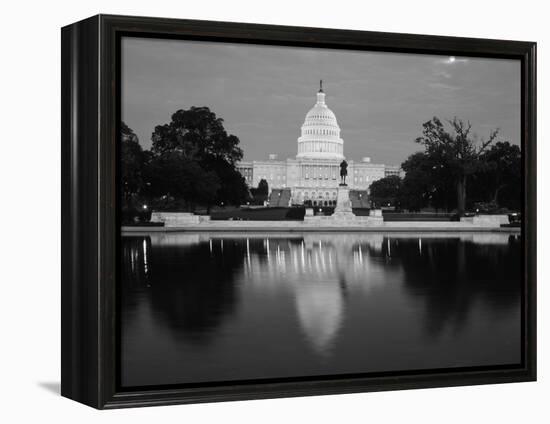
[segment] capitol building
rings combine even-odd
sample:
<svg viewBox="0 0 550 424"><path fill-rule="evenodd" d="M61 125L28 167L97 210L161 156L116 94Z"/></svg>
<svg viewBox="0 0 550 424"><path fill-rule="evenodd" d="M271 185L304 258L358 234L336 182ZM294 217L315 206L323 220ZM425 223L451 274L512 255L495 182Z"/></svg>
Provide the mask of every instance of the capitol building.
<svg viewBox="0 0 550 424"><path fill-rule="evenodd" d="M337 197L337 189L340 182L340 163L345 159L344 150L344 141L334 112L327 106L322 84L315 104L309 111L301 128L301 135L297 140L297 156L279 161L276 155L271 154L267 160L244 161L237 164L237 168L245 179L249 187L257 187L262 179L266 180L270 189L269 206L284 206L308 204L312 205L329 206L335 205ZM348 175L346 181L350 190L350 198L356 206L368 206L369 187L372 182L390 175L399 175L400 167L371 163L369 156L358 161L348 160Z"/></svg>

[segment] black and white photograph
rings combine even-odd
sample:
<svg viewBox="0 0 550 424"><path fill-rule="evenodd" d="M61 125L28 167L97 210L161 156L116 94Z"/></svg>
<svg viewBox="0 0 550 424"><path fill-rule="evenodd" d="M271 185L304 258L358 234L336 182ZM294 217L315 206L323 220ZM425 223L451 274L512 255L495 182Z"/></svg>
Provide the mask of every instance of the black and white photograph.
<svg viewBox="0 0 550 424"><path fill-rule="evenodd" d="M521 61L513 59L247 44L124 36L120 43L120 180L119 383L124 389L236 382L287 381L307 379L468 370L514 369L523 366L522 301L523 238Z"/></svg>
<svg viewBox="0 0 550 424"><path fill-rule="evenodd" d="M394 424L546 424L549 420L550 369L547 365L550 315L545 282L550 273L545 247L550 239L550 143L549 105L550 33L543 2L404 0L380 2L297 0L223 0L195 1L95 0L91 2L22 0L3 4L2 85L2 295L0 299L2 423L140 424L184 422L206 424Z"/></svg>

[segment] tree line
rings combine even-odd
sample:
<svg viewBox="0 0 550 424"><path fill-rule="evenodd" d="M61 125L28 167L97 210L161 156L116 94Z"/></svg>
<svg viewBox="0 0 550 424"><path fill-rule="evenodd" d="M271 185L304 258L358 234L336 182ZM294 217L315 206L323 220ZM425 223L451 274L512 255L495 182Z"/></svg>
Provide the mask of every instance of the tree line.
<svg viewBox="0 0 550 424"><path fill-rule="evenodd" d="M480 208L490 210L504 209L519 210L521 205L521 152L519 147L507 141L497 141L499 130L492 130L486 140L478 140L472 133L472 125L456 118L445 125L439 118L435 117L423 124L422 135L414 141L424 147L423 151L412 154L401 165L405 177L390 176L374 182L370 186L371 199L375 206L391 205L399 209L417 211L429 207L439 210L455 211L461 216L467 210Z"/></svg>

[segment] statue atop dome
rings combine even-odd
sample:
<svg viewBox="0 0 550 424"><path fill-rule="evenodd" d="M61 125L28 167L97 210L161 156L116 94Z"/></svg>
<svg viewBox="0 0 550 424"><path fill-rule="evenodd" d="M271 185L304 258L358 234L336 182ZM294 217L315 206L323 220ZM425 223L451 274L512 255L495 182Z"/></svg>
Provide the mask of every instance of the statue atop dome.
<svg viewBox="0 0 550 424"><path fill-rule="evenodd" d="M323 81L321 78L320 83L320 87L319 92L322 92L320 93L324 92L323 89Z"/></svg>

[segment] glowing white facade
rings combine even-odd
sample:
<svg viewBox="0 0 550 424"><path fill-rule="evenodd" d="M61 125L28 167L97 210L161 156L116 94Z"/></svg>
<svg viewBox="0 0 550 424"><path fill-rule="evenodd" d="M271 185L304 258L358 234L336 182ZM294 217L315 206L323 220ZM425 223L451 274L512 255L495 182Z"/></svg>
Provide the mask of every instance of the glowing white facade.
<svg viewBox="0 0 550 424"><path fill-rule="evenodd" d="M269 160L243 162L239 163L237 167L250 187L256 187L262 178L268 182L270 190L291 189L290 204L302 204L307 201L319 205L334 205L337 197L337 188L340 182L340 164L344 157L344 141L341 136L341 131L334 113L327 107L325 94L321 87L317 95L316 103L307 113L301 129L301 134L297 141L297 157L284 160L277 160L276 155L269 155ZM368 192L371 183L386 176L389 172L397 167L371 163L370 158L366 157L359 161L347 160L348 166L348 172L347 183L350 189L357 192Z"/></svg>

